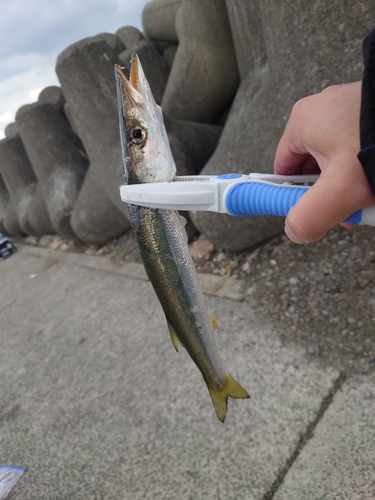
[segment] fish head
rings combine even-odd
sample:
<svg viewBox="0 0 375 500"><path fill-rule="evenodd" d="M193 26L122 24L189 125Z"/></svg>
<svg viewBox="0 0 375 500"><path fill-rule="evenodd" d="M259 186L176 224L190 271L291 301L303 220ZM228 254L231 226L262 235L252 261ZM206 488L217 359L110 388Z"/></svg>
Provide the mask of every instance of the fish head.
<svg viewBox="0 0 375 500"><path fill-rule="evenodd" d="M175 177L176 168L171 151L161 108L156 103L137 54L133 52L131 60L131 69L128 81L119 65L115 65L115 72L118 102L120 133L122 150L125 172L125 184L132 184L170 181Z"/></svg>

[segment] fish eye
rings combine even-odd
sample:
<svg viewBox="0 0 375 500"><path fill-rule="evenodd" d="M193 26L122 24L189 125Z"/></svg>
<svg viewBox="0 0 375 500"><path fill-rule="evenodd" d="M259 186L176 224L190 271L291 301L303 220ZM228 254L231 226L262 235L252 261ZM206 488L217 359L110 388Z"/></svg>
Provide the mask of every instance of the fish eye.
<svg viewBox="0 0 375 500"><path fill-rule="evenodd" d="M145 143L146 137L146 131L141 127L138 126L134 126L129 129L129 137L131 142L136 145L142 145Z"/></svg>

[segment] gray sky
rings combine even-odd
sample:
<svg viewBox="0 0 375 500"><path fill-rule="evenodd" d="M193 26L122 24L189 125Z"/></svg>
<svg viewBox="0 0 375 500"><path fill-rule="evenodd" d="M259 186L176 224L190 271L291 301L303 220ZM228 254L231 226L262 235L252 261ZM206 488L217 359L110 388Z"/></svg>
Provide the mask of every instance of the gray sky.
<svg viewBox="0 0 375 500"><path fill-rule="evenodd" d="M121 26L130 25L141 29L141 13L147 0L0 0L0 31L1 35L0 52L0 138L4 137L3 130L8 123L14 121L15 112L21 105L35 101L43 88L49 85L60 85L54 70L57 57L68 45L86 37L102 32L114 32Z"/></svg>

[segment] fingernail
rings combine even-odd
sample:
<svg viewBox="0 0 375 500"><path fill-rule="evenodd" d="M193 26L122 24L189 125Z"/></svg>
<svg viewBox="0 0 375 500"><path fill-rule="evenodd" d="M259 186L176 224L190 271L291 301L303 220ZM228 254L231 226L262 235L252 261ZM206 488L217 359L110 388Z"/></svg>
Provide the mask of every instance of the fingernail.
<svg viewBox="0 0 375 500"><path fill-rule="evenodd" d="M286 234L290 240L297 244L301 244L308 243L299 237L293 234L287 222L286 223L284 229L284 230Z"/></svg>

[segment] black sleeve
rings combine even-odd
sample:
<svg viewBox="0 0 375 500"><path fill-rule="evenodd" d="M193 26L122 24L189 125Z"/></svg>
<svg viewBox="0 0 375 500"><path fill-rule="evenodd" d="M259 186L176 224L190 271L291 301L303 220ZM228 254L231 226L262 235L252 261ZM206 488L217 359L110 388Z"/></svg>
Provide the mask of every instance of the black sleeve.
<svg viewBox="0 0 375 500"><path fill-rule="evenodd" d="M375 194L375 27L365 38L363 44L364 70L362 84L362 91L360 117L360 137L361 149L358 154L358 158L362 166L373 193Z"/></svg>

